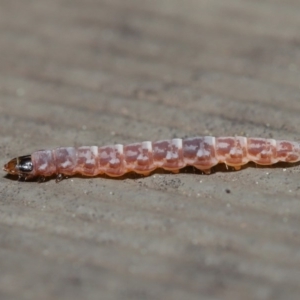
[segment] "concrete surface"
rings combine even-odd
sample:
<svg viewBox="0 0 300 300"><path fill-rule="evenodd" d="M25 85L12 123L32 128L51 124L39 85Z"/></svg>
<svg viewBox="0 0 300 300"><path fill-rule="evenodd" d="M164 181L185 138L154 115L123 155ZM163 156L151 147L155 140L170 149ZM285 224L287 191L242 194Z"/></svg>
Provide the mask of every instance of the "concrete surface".
<svg viewBox="0 0 300 300"><path fill-rule="evenodd" d="M34 150L59 146L122 143L209 134L217 136L240 135L299 140L300 134L300 17L300 3L296 0L247 1L243 0L143 0L60 0L0 0L0 133L1 165L13 157L30 153ZM87 179L75 177L56 184L53 179L42 184L18 182L2 173L0 182L0 299L146 299L246 299L300 299L300 165L258 168L251 164L236 173L220 165L209 177L189 168L176 175L159 171L146 178L130 175L120 179L99 178Z"/></svg>

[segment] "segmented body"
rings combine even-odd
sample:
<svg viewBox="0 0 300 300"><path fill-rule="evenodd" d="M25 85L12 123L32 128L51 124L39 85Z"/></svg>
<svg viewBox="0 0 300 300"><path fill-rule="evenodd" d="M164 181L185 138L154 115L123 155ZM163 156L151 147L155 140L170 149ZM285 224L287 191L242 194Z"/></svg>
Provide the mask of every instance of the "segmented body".
<svg viewBox="0 0 300 300"><path fill-rule="evenodd" d="M287 162L297 162L300 158L300 143L288 141L259 138L248 138L239 136L233 137L219 137L205 136L182 139L177 138L170 140L166 140L154 142L147 141L123 146L119 144L100 147L96 146L84 146L76 148L72 147L63 147L50 150L42 150L31 153L32 171L20 174L32 177L38 176L43 177L54 175L68 175L81 174L87 176L95 176L101 174L106 174L113 177L120 176L132 171L141 174L147 175L157 168L161 168L175 172L184 167L190 165L209 174L211 168L219 163L224 163L229 166L239 169L250 161L260 165L268 165L276 163L280 161ZM7 164L4 168L7 172L11 173Z"/></svg>

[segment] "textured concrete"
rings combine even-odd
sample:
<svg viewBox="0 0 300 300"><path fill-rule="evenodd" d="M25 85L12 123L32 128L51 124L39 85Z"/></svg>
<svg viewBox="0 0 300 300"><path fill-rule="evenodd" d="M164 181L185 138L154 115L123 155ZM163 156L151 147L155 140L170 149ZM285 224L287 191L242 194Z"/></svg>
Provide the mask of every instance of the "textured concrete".
<svg viewBox="0 0 300 300"><path fill-rule="evenodd" d="M59 146L123 143L199 135L240 135L299 140L300 134L300 17L300 3L296 0L247 1L243 0L142 0L71 0L0 0L0 165L13 157L30 153L34 150ZM158 171L147 178L131 175L118 179L102 177L90 179L71 178L58 184L51 180L41 184L35 182L21 183L1 173L0 182L0 299L73 299L118 299L122 300L149 299L179 300L186 299L300 299L300 165L258 168L251 164L237 172L219 166L210 177L188 168L176 175Z"/></svg>

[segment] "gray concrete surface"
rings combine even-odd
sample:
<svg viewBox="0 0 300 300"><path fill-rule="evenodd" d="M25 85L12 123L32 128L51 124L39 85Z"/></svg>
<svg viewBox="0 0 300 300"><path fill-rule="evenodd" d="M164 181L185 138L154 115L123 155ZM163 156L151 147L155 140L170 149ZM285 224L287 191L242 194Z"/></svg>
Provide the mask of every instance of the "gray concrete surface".
<svg viewBox="0 0 300 300"><path fill-rule="evenodd" d="M0 0L0 133L1 165L13 157L30 153L34 150L59 146L122 143L199 135L241 135L300 140L300 5L299 1L193 0L98 0L42 0L22 1ZM0 299L146 299L180 300L185 299L300 299L300 165L259 168L251 164L238 173L219 166L210 177L188 168L176 175L159 171L146 178L130 175L120 179L100 178L87 179L75 177L57 184L52 180L39 184L34 182L20 183L2 174L0 178Z"/></svg>

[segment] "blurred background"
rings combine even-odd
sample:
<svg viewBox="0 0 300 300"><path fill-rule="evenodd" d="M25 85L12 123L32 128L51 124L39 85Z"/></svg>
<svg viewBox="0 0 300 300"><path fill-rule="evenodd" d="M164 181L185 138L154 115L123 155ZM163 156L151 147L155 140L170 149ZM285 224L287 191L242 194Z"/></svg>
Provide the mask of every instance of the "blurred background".
<svg viewBox="0 0 300 300"><path fill-rule="evenodd" d="M296 0L268 0L258 1L236 0L83 0L0 0L0 145L2 166L9 158L30 153L35 150L60 146L99 145L202 135L226 136L240 135L282 139L300 140L300 30L300 2ZM0 299L281 299L300 299L300 238L299 167L256 168L251 165L240 172L219 170L208 177L187 169L178 175L160 171L147 178L131 176L119 179L100 178L90 179L74 178L55 184L53 180L43 184L18 182L1 176L0 184Z"/></svg>

